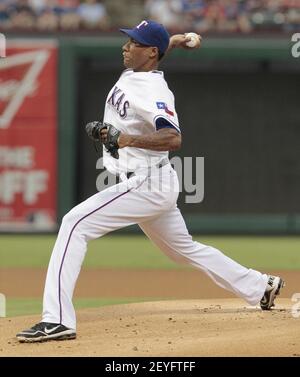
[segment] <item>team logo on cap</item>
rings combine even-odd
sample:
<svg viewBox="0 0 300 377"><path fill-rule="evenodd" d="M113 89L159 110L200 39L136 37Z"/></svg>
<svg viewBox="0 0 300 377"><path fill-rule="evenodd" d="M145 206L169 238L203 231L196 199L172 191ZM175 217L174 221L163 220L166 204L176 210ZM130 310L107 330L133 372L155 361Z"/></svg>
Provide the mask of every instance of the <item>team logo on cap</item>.
<svg viewBox="0 0 300 377"><path fill-rule="evenodd" d="M147 26L148 24L148 22L144 20L140 23L140 24L135 27L138 29L142 26Z"/></svg>

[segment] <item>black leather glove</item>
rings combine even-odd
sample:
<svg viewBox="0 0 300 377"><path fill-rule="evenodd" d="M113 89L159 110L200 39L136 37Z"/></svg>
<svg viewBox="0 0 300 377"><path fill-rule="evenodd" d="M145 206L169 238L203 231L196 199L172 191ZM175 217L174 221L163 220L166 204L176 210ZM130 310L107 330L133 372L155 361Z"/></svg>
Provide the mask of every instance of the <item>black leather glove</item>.
<svg viewBox="0 0 300 377"><path fill-rule="evenodd" d="M118 151L119 147L118 143L118 139L121 132L112 125L107 123L104 124L107 126L108 133L107 131L107 139L104 145L109 153L111 154L111 156L117 159L119 159L119 155Z"/></svg>
<svg viewBox="0 0 300 377"><path fill-rule="evenodd" d="M101 137L100 133L101 129L106 128L106 127L102 122L96 121L94 121L89 123L85 126L87 134L93 141L101 141L100 138Z"/></svg>
<svg viewBox="0 0 300 377"><path fill-rule="evenodd" d="M121 132L112 125L108 123L103 123L99 121L95 121L88 123L86 126L86 131L88 135L92 140L96 142L100 142L105 146L106 150L110 153L112 157L113 157L117 159L119 158L118 148L119 150L118 142L118 138ZM103 129L107 129L107 136L105 141L102 139L101 134L101 130Z"/></svg>

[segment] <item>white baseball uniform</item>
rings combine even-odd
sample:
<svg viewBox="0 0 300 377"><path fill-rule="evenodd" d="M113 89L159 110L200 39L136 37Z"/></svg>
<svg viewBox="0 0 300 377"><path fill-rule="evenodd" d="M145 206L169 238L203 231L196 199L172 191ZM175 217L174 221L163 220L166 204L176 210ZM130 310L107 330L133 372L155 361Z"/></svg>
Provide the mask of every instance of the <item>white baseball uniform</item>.
<svg viewBox="0 0 300 377"><path fill-rule="evenodd" d="M254 270L245 268L224 255L217 249L194 241L188 231L181 213L176 204L179 191L179 185L176 173L168 161L168 152L126 147L119 150L120 159L114 159L104 150L104 165L111 173L119 174L122 180L119 184L105 189L76 206L64 216L49 264L44 294L43 309L43 322L60 323L72 329L76 329L76 320L72 300L73 292L87 248L88 241L102 236L112 231L137 223L145 234L167 255L176 261L190 264L208 274L215 283L243 298L250 304L257 305L264 294L268 279L266 275ZM163 127L171 127L180 132L173 95L164 79L163 73L158 71L138 72L129 69L124 71L116 84L108 95L105 108L104 122L110 123L124 133L139 135L147 135ZM135 172L129 179L124 173Z"/></svg>

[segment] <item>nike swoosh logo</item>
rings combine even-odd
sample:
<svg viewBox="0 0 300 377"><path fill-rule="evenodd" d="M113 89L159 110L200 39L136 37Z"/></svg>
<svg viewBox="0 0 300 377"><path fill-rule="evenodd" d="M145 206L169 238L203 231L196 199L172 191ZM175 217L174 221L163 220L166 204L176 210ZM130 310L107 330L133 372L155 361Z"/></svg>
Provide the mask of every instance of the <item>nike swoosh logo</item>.
<svg viewBox="0 0 300 377"><path fill-rule="evenodd" d="M60 327L60 325L59 325L55 327L50 329L45 328L45 332L46 334L50 334Z"/></svg>

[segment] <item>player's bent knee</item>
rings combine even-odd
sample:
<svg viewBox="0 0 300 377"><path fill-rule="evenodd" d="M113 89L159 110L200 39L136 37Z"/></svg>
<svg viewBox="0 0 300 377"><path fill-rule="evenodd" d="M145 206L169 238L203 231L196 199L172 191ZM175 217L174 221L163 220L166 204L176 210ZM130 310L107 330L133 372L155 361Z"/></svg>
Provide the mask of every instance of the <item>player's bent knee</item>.
<svg viewBox="0 0 300 377"><path fill-rule="evenodd" d="M72 210L65 214L62 220L62 225L75 225L79 220L80 222L80 216L74 211Z"/></svg>
<svg viewBox="0 0 300 377"><path fill-rule="evenodd" d="M103 229L101 225L101 221L98 221L96 229L94 228L94 224L90 224L90 216L83 215L81 211L76 210L76 206L63 217L61 227L66 231L72 230L72 234L78 233L85 236L87 240L97 238L103 235L107 232L106 227Z"/></svg>

